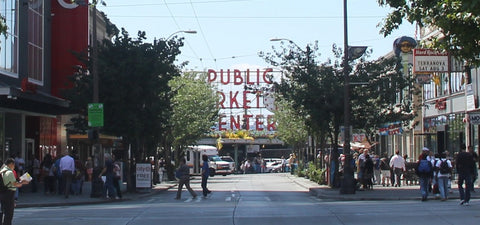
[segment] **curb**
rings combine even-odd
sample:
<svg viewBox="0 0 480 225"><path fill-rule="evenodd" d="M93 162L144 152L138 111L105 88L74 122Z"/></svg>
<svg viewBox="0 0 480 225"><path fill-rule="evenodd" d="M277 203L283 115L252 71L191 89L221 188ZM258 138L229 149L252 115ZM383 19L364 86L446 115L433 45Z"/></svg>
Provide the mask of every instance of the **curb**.
<svg viewBox="0 0 480 225"><path fill-rule="evenodd" d="M151 191L150 191L146 193L142 192L133 194L131 195L136 195L127 198L117 199L110 199L90 198L86 199L86 200L74 202L62 202L40 203L27 203L17 204L15 208L20 208L43 207L52 207L65 206L84 205L88 205L103 204L115 202L122 202L129 201L134 199L138 199L152 196L153 195L161 192L166 191L178 185L176 184L172 184L165 187L156 189L152 188Z"/></svg>

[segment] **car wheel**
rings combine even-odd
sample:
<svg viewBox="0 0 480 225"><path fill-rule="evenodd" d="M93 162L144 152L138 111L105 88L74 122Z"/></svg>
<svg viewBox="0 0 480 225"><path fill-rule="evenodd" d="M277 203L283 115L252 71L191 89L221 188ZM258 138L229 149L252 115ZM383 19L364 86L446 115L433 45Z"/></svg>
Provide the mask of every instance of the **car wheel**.
<svg viewBox="0 0 480 225"><path fill-rule="evenodd" d="M209 168L209 173L210 177L214 177L215 173L215 169L211 168Z"/></svg>

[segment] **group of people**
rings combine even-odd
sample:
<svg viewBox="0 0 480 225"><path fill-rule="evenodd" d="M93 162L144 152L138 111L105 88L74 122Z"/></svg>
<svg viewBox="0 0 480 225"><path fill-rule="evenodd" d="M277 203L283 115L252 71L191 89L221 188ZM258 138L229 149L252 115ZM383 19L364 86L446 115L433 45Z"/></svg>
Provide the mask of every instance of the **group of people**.
<svg viewBox="0 0 480 225"><path fill-rule="evenodd" d="M396 150L395 155L389 158L385 156L381 158L377 154L373 155L369 153L368 149L360 150L359 154L355 154L353 160L353 165L355 169L356 167L358 185L360 190L364 190L373 189L373 185L378 184L376 185L390 186L390 184L396 187L400 187L401 185L402 176L406 170L406 156L401 156L398 150ZM344 164L344 157L340 155L340 161Z"/></svg>
<svg viewBox="0 0 480 225"><path fill-rule="evenodd" d="M450 192L452 174L455 169L458 177L457 181L461 205L468 205L470 200L471 192L475 190L473 185L478 176L478 172L476 163L478 157L470 145L467 152L464 145L454 159L450 159L446 153L444 152L432 157L432 154L428 148L424 147L417 163L416 172L420 181L420 189L422 197L422 201L426 201L428 198L429 192L434 192L437 188L442 201L447 200Z"/></svg>
<svg viewBox="0 0 480 225"><path fill-rule="evenodd" d="M36 159L31 162L31 165L26 165L24 161L17 153L14 158L15 169L20 176L28 171L32 177L32 192L37 192L37 185L38 181L43 181L43 191L45 195L52 195L57 194L65 196L66 199L71 195L78 195L82 194L83 184L86 181L91 181L94 179L93 174L93 161L90 156L86 161L81 161L76 153L65 153L55 158L50 154L45 154L42 161ZM105 154L105 166L99 175L105 177L104 186L106 190L104 190L104 197L107 197L108 190L108 197L115 198L122 198L119 183L121 176L120 171L120 164L115 159L113 155ZM15 196L15 201L18 197L18 190Z"/></svg>
<svg viewBox="0 0 480 225"><path fill-rule="evenodd" d="M190 169L187 164L186 166L186 162L185 158L181 158L179 166L176 171L176 176L179 182L177 192L175 199L180 201L182 190L184 185L192 196L193 199L197 198L197 194L193 190L190 185ZM207 184L208 178L210 175L210 171L208 163L208 156L206 155L202 155L202 162L203 160L201 174L202 179L201 183L203 198L207 198L208 194L211 194L211 191L207 188Z"/></svg>

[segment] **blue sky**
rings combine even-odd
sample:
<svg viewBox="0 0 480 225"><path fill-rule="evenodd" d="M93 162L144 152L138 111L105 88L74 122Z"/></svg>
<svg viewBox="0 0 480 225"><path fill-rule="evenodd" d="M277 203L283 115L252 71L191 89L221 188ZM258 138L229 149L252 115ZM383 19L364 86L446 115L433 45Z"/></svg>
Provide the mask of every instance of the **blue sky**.
<svg viewBox="0 0 480 225"><path fill-rule="evenodd" d="M280 42L271 42L270 38L286 38L291 40L301 47L318 41L321 48L322 62L332 57L331 50L334 43L343 47L343 0L182 0L105 0L108 6L98 6L98 9L106 13L110 20L120 28L124 27L134 37L139 30L146 32L148 38L147 42L153 42L154 38L158 39L165 38L180 30L196 30L198 34L178 34L184 37L186 44L182 49L179 62L190 61L185 70L228 69L265 68L271 66L258 57L258 51L271 52L272 46L280 47ZM391 9L378 6L377 0L348 0L348 29L349 45L367 46L374 51L370 59L375 59L386 54L392 50L393 41L400 36L408 36L415 37L415 27L407 23L403 25L391 35L385 38L380 34L378 25Z"/></svg>

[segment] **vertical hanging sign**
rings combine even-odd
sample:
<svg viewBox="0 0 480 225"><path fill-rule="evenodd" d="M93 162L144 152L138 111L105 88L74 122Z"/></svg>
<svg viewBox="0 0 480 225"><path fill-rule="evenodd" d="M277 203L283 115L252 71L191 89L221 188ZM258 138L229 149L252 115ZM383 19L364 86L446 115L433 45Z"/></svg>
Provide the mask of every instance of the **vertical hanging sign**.
<svg viewBox="0 0 480 225"><path fill-rule="evenodd" d="M104 111L103 104L101 103L91 103L89 104L88 105L88 125L91 127L103 127L104 125Z"/></svg>

